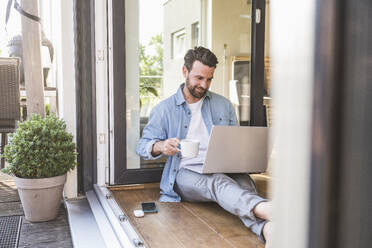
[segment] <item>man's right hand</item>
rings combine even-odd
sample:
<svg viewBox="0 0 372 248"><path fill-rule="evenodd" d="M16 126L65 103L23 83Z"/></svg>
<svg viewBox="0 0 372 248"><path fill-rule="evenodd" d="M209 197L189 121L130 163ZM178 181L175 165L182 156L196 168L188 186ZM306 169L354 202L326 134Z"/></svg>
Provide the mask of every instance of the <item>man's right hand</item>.
<svg viewBox="0 0 372 248"><path fill-rule="evenodd" d="M171 138L166 140L157 142L153 145L152 154L152 156L157 156L163 153L164 155L171 156L175 155L179 150L177 147L179 143L179 139L177 138Z"/></svg>

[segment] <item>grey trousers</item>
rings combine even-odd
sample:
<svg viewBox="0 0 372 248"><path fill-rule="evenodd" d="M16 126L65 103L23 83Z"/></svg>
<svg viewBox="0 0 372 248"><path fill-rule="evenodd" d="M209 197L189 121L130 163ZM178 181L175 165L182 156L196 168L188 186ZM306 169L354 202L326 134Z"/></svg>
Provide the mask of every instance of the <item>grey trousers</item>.
<svg viewBox="0 0 372 248"><path fill-rule="evenodd" d="M227 211L237 216L241 219L245 226L258 236L260 240L264 241L262 230L267 221L256 217L253 213L253 208L259 203L267 200L257 195L255 184L248 174L200 174L184 168L181 168L178 173L176 179L175 191L180 195L183 200L194 202L201 202L214 201Z"/></svg>

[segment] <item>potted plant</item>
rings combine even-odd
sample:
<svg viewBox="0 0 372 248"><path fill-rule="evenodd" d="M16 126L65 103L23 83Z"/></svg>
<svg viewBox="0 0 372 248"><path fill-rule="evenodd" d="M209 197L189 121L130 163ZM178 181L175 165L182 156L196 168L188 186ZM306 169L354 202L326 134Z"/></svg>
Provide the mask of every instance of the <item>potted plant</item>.
<svg viewBox="0 0 372 248"><path fill-rule="evenodd" d="M76 166L76 150L72 135L66 132L66 125L64 121L59 119L55 115L51 115L44 118L38 115L33 115L30 119L19 124L15 133L11 135L10 143L4 147L4 156L9 165L3 170L9 174L14 175L14 180L17 187L24 210L25 217L28 221L35 222L48 221L56 218L59 210L62 197L62 193L66 177L67 172Z"/></svg>

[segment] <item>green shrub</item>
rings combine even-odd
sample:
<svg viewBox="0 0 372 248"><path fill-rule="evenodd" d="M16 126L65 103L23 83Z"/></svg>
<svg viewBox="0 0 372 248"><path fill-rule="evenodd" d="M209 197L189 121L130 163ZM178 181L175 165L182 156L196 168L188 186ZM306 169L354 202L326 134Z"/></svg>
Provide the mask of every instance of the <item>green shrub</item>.
<svg viewBox="0 0 372 248"><path fill-rule="evenodd" d="M10 140L9 144L5 146L4 156L9 165L4 172L23 178L42 178L58 176L66 173L76 165L76 150L72 135L66 132L66 125L64 121L59 119L53 114L44 118L38 115L33 115L30 119L19 124L15 133L10 135Z"/></svg>

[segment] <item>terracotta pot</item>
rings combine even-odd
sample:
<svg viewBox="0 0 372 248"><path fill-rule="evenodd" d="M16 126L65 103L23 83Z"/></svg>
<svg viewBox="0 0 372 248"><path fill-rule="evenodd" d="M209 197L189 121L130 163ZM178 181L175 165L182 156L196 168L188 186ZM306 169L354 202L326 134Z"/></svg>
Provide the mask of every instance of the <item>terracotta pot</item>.
<svg viewBox="0 0 372 248"><path fill-rule="evenodd" d="M39 222L51 220L55 219L57 217L58 213L61 203L63 188L66 181L66 174L54 177L37 179L30 179L14 177L14 180L17 187L24 211L26 220L33 222Z"/></svg>

